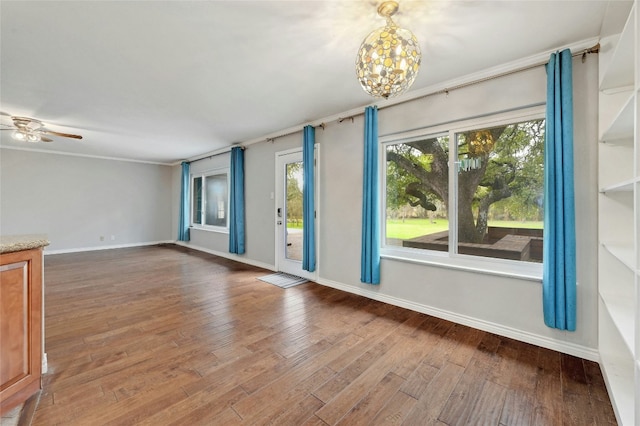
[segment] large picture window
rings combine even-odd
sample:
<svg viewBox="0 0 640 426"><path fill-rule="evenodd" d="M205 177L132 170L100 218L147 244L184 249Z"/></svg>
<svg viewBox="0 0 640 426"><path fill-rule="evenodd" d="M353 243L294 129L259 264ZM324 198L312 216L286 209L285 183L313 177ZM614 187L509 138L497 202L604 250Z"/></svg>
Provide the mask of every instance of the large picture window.
<svg viewBox="0 0 640 426"><path fill-rule="evenodd" d="M228 210L229 200L228 177L228 171L224 170L201 175L194 175L192 178L192 192L191 196L192 218L192 225L198 227L209 228L215 230L228 230Z"/></svg>
<svg viewBox="0 0 640 426"><path fill-rule="evenodd" d="M501 262L514 261L536 263L542 263L543 209L543 174L544 118L528 118L521 121L494 121L489 125L480 123L452 125L444 131L387 142L384 146L384 169L385 191L383 195L385 212L384 231L384 246L452 258L476 257L497 259Z"/></svg>

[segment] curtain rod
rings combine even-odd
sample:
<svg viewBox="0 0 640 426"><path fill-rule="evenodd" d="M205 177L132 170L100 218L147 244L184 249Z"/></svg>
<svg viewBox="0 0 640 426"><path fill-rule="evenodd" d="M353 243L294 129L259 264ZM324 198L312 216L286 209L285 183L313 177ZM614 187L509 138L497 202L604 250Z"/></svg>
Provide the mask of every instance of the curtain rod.
<svg viewBox="0 0 640 426"><path fill-rule="evenodd" d="M275 139L297 133L304 129L306 125L299 129L295 129L286 133L281 134L276 136L270 137L265 138L265 141L273 143ZM314 126L312 127L317 128L322 128L323 131L325 128L325 124L324 122Z"/></svg>
<svg viewBox="0 0 640 426"><path fill-rule="evenodd" d="M391 105L381 106L377 109L382 109L403 104L412 101L425 98L433 95L444 94L448 95L452 91L499 78L526 71L542 66L546 65L549 61L544 61L519 68L507 71L490 76L471 81L425 94L424 95L397 102ZM572 57L582 56L582 63L585 62L587 54L599 53L600 48L600 44L598 43L591 47L575 53L572 53ZM342 117L337 120L340 123L345 120L352 119L352 123L354 117L365 114L363 112L346 117Z"/></svg>
<svg viewBox="0 0 640 426"><path fill-rule="evenodd" d="M439 95L443 94L448 95L452 90L460 89L487 81L493 80L533 69L548 64L550 61L545 61L508 71L465 83L462 83L455 86L442 89L419 97L396 103L393 106L420 99L433 95ZM582 64L586 60L587 54L600 52L600 43L597 43L596 45L582 51L582 52L571 53L571 57L582 56ZM379 109L386 108L387 107L382 107Z"/></svg>
<svg viewBox="0 0 640 426"><path fill-rule="evenodd" d="M232 149L233 148L238 147L242 149L244 151L245 147L238 144L235 144L230 146L222 148L218 150L213 151L203 155L197 156L190 160L186 160L183 162L191 163L206 159L210 159L215 156L224 154L231 151Z"/></svg>
<svg viewBox="0 0 640 426"><path fill-rule="evenodd" d="M232 148L237 147L242 148L240 149L244 150L248 147L243 146L240 144L235 144L228 147L199 156L191 160L184 160L189 163L190 163L206 159L210 159L215 156L224 154L232 150ZM274 143L275 139L293 134L298 132L301 130L295 130L290 132L271 137L266 138L265 141ZM321 123L312 127L316 128L321 127L324 131L325 123Z"/></svg>

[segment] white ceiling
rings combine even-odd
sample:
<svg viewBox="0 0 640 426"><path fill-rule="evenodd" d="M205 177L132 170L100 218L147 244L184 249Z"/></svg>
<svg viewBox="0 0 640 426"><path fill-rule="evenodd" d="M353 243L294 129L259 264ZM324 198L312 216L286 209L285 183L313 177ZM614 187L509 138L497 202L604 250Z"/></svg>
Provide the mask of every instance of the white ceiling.
<svg viewBox="0 0 640 426"><path fill-rule="evenodd" d="M286 129L374 103L355 79L354 62L359 45L367 34L385 23L376 15L376 1L0 1L0 112L6 124L9 114L41 119L51 130L84 135L83 141L55 137L53 143L26 144L12 140L10 131L0 132L0 146L17 147L166 163L186 159L236 143L252 141ZM503 64L599 36L608 1L450 1L401 1L396 23L415 32L423 53L422 68L410 92Z"/></svg>

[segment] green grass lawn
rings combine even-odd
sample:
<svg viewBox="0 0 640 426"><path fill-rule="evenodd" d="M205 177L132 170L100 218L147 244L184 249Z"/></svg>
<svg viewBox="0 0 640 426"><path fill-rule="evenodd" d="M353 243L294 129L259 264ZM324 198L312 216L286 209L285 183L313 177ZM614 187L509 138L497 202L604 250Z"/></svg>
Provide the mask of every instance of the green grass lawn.
<svg viewBox="0 0 640 426"><path fill-rule="evenodd" d="M391 238L404 240L448 230L449 228L449 222L445 219L435 219L433 224L430 219L405 219L404 221L400 219L389 219L386 223L387 238ZM500 227L529 228L527 229L543 229L543 221L489 221L489 226ZM287 222L287 228L295 228L302 229L302 222L301 220L296 223L292 222Z"/></svg>
<svg viewBox="0 0 640 426"><path fill-rule="evenodd" d="M448 220L442 219L435 219L433 224L430 219L405 219L404 221L400 219L388 219L386 222L386 237L404 240L416 237L421 235L425 235L448 230Z"/></svg>
<svg viewBox="0 0 640 426"><path fill-rule="evenodd" d="M404 221L400 219L389 219L386 223L386 238L402 239L403 240L448 230L449 226L448 220L444 219L435 219L433 224L430 219L405 219ZM489 221L489 226L500 227L529 228L527 229L542 229L543 225L543 221L530 221L526 222L516 221Z"/></svg>
<svg viewBox="0 0 640 426"><path fill-rule="evenodd" d="M291 221L287 221L287 228L290 229L303 229L303 222L304 221L300 220L296 222Z"/></svg>

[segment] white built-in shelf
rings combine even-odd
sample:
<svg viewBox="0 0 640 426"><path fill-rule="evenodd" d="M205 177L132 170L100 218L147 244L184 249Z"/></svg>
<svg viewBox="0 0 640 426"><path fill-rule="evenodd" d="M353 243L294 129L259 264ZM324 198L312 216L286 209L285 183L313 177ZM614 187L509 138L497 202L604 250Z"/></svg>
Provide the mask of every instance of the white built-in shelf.
<svg viewBox="0 0 640 426"><path fill-rule="evenodd" d="M633 93L631 93L624 104L624 105L611 124L602 134L601 139L602 142L627 144L632 145L633 143L634 127L634 102L635 98Z"/></svg>
<svg viewBox="0 0 640 426"><path fill-rule="evenodd" d="M623 341L616 326L612 321L607 308L602 306L604 302L600 301L600 317L599 321L600 337L600 362L603 374L619 425L635 425L634 402L634 376L635 362L632 355Z"/></svg>
<svg viewBox="0 0 640 426"><path fill-rule="evenodd" d="M635 178L627 179L627 180L601 188L600 193L622 192L633 192L634 184L639 181L639 178Z"/></svg>
<svg viewBox="0 0 640 426"><path fill-rule="evenodd" d="M625 86L634 86L634 61L635 59L633 54L636 50L634 48L635 26L634 12L632 10L616 45L615 50L607 67L600 83L600 90L604 91L610 89Z"/></svg>
<svg viewBox="0 0 640 426"><path fill-rule="evenodd" d="M633 298L627 297L622 293L606 292L601 292L600 296L607 309L608 313L627 347L630 354L634 353L635 345L635 317L634 302Z"/></svg>
<svg viewBox="0 0 640 426"><path fill-rule="evenodd" d="M634 389L634 373L625 368L614 360L609 359L604 353L601 353L601 362L603 365L603 373L609 393L611 393L611 401L616 413L620 425L634 425Z"/></svg>
<svg viewBox="0 0 640 426"><path fill-rule="evenodd" d="M627 244L604 242L602 244L605 249L613 256L632 271L636 271L635 263L634 259L635 255L635 251L632 243Z"/></svg>
<svg viewBox="0 0 640 426"><path fill-rule="evenodd" d="M608 13L603 26L599 59L599 76L598 123L600 143L598 153L600 194L598 198L599 248L598 265L598 346L601 367L619 425L640 425L640 207L640 68L640 11L637 0L629 2L610 2Z"/></svg>

